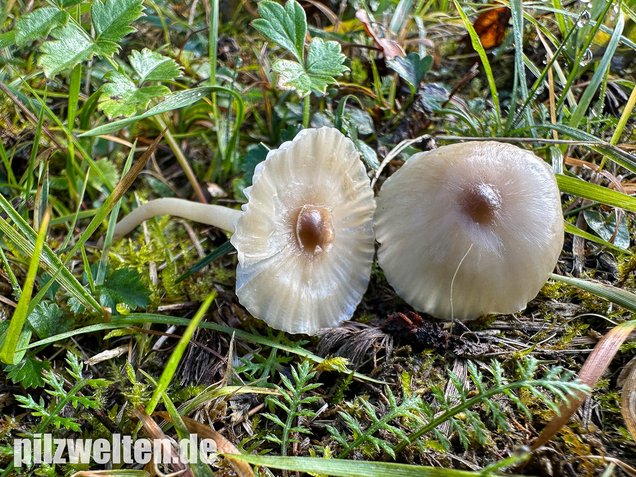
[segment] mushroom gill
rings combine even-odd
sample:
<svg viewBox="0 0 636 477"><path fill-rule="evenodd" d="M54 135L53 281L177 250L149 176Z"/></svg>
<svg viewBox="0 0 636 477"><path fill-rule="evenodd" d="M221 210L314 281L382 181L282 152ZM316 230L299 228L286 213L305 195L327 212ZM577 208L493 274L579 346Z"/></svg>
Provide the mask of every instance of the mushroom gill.
<svg viewBox="0 0 636 477"><path fill-rule="evenodd" d="M248 199L231 240L238 252L236 292L240 301L252 314L265 320L273 327L293 333L313 333L322 328L335 326L351 317L367 288L374 253L373 216L375 205L369 179L353 143L333 127L301 131L295 139L270 152L265 161L257 166L252 186L244 191Z"/></svg>

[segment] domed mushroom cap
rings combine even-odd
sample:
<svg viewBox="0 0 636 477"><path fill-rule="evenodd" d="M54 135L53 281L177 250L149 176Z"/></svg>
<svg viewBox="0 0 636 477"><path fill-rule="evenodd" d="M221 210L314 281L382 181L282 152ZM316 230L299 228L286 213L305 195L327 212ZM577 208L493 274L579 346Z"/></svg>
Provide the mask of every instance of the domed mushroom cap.
<svg viewBox="0 0 636 477"><path fill-rule="evenodd" d="M403 299L416 309L443 319L471 320L488 313L511 313L521 310L537 294L556 264L562 248L564 231L559 192L551 168L532 153L512 145L495 142L470 142L440 147L435 150L414 155L384 183L377 200L376 223L376 238L379 243L378 260L389 282Z"/></svg>
<svg viewBox="0 0 636 477"><path fill-rule="evenodd" d="M248 200L231 241L238 253L236 292L240 302L255 316L267 322L270 326L292 333L314 333L322 328L335 326L351 317L367 288L374 254L373 218L375 203L369 179L353 143L333 127L302 130L293 141L284 143L276 150L272 150L255 171L252 186L245 190Z"/></svg>

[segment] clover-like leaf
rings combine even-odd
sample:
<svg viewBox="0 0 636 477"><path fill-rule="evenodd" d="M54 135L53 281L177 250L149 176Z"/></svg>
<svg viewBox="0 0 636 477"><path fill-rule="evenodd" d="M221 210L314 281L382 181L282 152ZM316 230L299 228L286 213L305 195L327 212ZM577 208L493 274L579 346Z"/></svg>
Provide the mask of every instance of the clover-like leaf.
<svg viewBox="0 0 636 477"><path fill-rule="evenodd" d="M422 57L417 53L413 52L404 57L399 56L392 59L387 62L388 66L392 69L414 89L417 89L424 76L430 69L434 60L430 55Z"/></svg>
<svg viewBox="0 0 636 477"><path fill-rule="evenodd" d="M102 86L102 93L98 102L98 109L103 110L106 115L110 118L121 116L126 117L132 116L140 109L146 107L150 100L166 95L170 90L165 86L161 85L144 87L138 88L136 84L124 74L114 71L107 74L105 78L110 81Z"/></svg>
<svg viewBox="0 0 636 477"><path fill-rule="evenodd" d="M302 63L304 58L304 44L307 28L307 22L305 12L296 0L289 0L284 7L273 1L269 0L263 0L258 3L258 12L261 18L257 19L252 22L253 27L270 40L292 53L297 60Z"/></svg>
<svg viewBox="0 0 636 477"><path fill-rule="evenodd" d="M130 64L135 71L138 77L138 84L141 85L147 81L169 81L177 77L181 74L181 68L174 60L151 50L145 48L141 51L134 50L129 57Z"/></svg>

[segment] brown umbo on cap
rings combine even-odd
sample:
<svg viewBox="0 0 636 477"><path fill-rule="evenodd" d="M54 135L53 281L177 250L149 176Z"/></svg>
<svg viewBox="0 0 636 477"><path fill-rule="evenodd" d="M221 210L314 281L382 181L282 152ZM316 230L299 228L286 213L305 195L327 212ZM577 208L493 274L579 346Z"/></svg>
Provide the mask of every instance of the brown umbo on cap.
<svg viewBox="0 0 636 477"><path fill-rule="evenodd" d="M470 320L489 313L512 313L522 309L535 297L555 266L562 248L564 230L559 191L551 168L533 153L512 145L492 141L461 143L414 155L384 183L379 195L375 221L376 238L379 243L378 260L389 282L400 296L415 309L443 319Z"/></svg>
<svg viewBox="0 0 636 477"><path fill-rule="evenodd" d="M351 318L368 285L374 253L373 217L375 204L369 179L353 143L335 128L326 128L302 130L293 141L282 144L278 149L270 151L265 161L258 165L254 174L253 185L244 191L248 198L231 240L238 253L236 292L240 302L252 314L275 328L292 333L314 333L323 328L335 326Z"/></svg>

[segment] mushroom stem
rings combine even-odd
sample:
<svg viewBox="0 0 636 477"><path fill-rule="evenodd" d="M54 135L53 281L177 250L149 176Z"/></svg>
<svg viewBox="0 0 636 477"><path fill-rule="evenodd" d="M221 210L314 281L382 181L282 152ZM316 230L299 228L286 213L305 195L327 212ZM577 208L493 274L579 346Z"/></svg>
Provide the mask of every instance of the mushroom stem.
<svg viewBox="0 0 636 477"><path fill-rule="evenodd" d="M242 211L222 206L198 203L176 198L160 198L148 202L135 209L118 223L115 228L114 234L115 240L126 235L143 222L154 217L164 215L170 215L217 227L233 234Z"/></svg>

